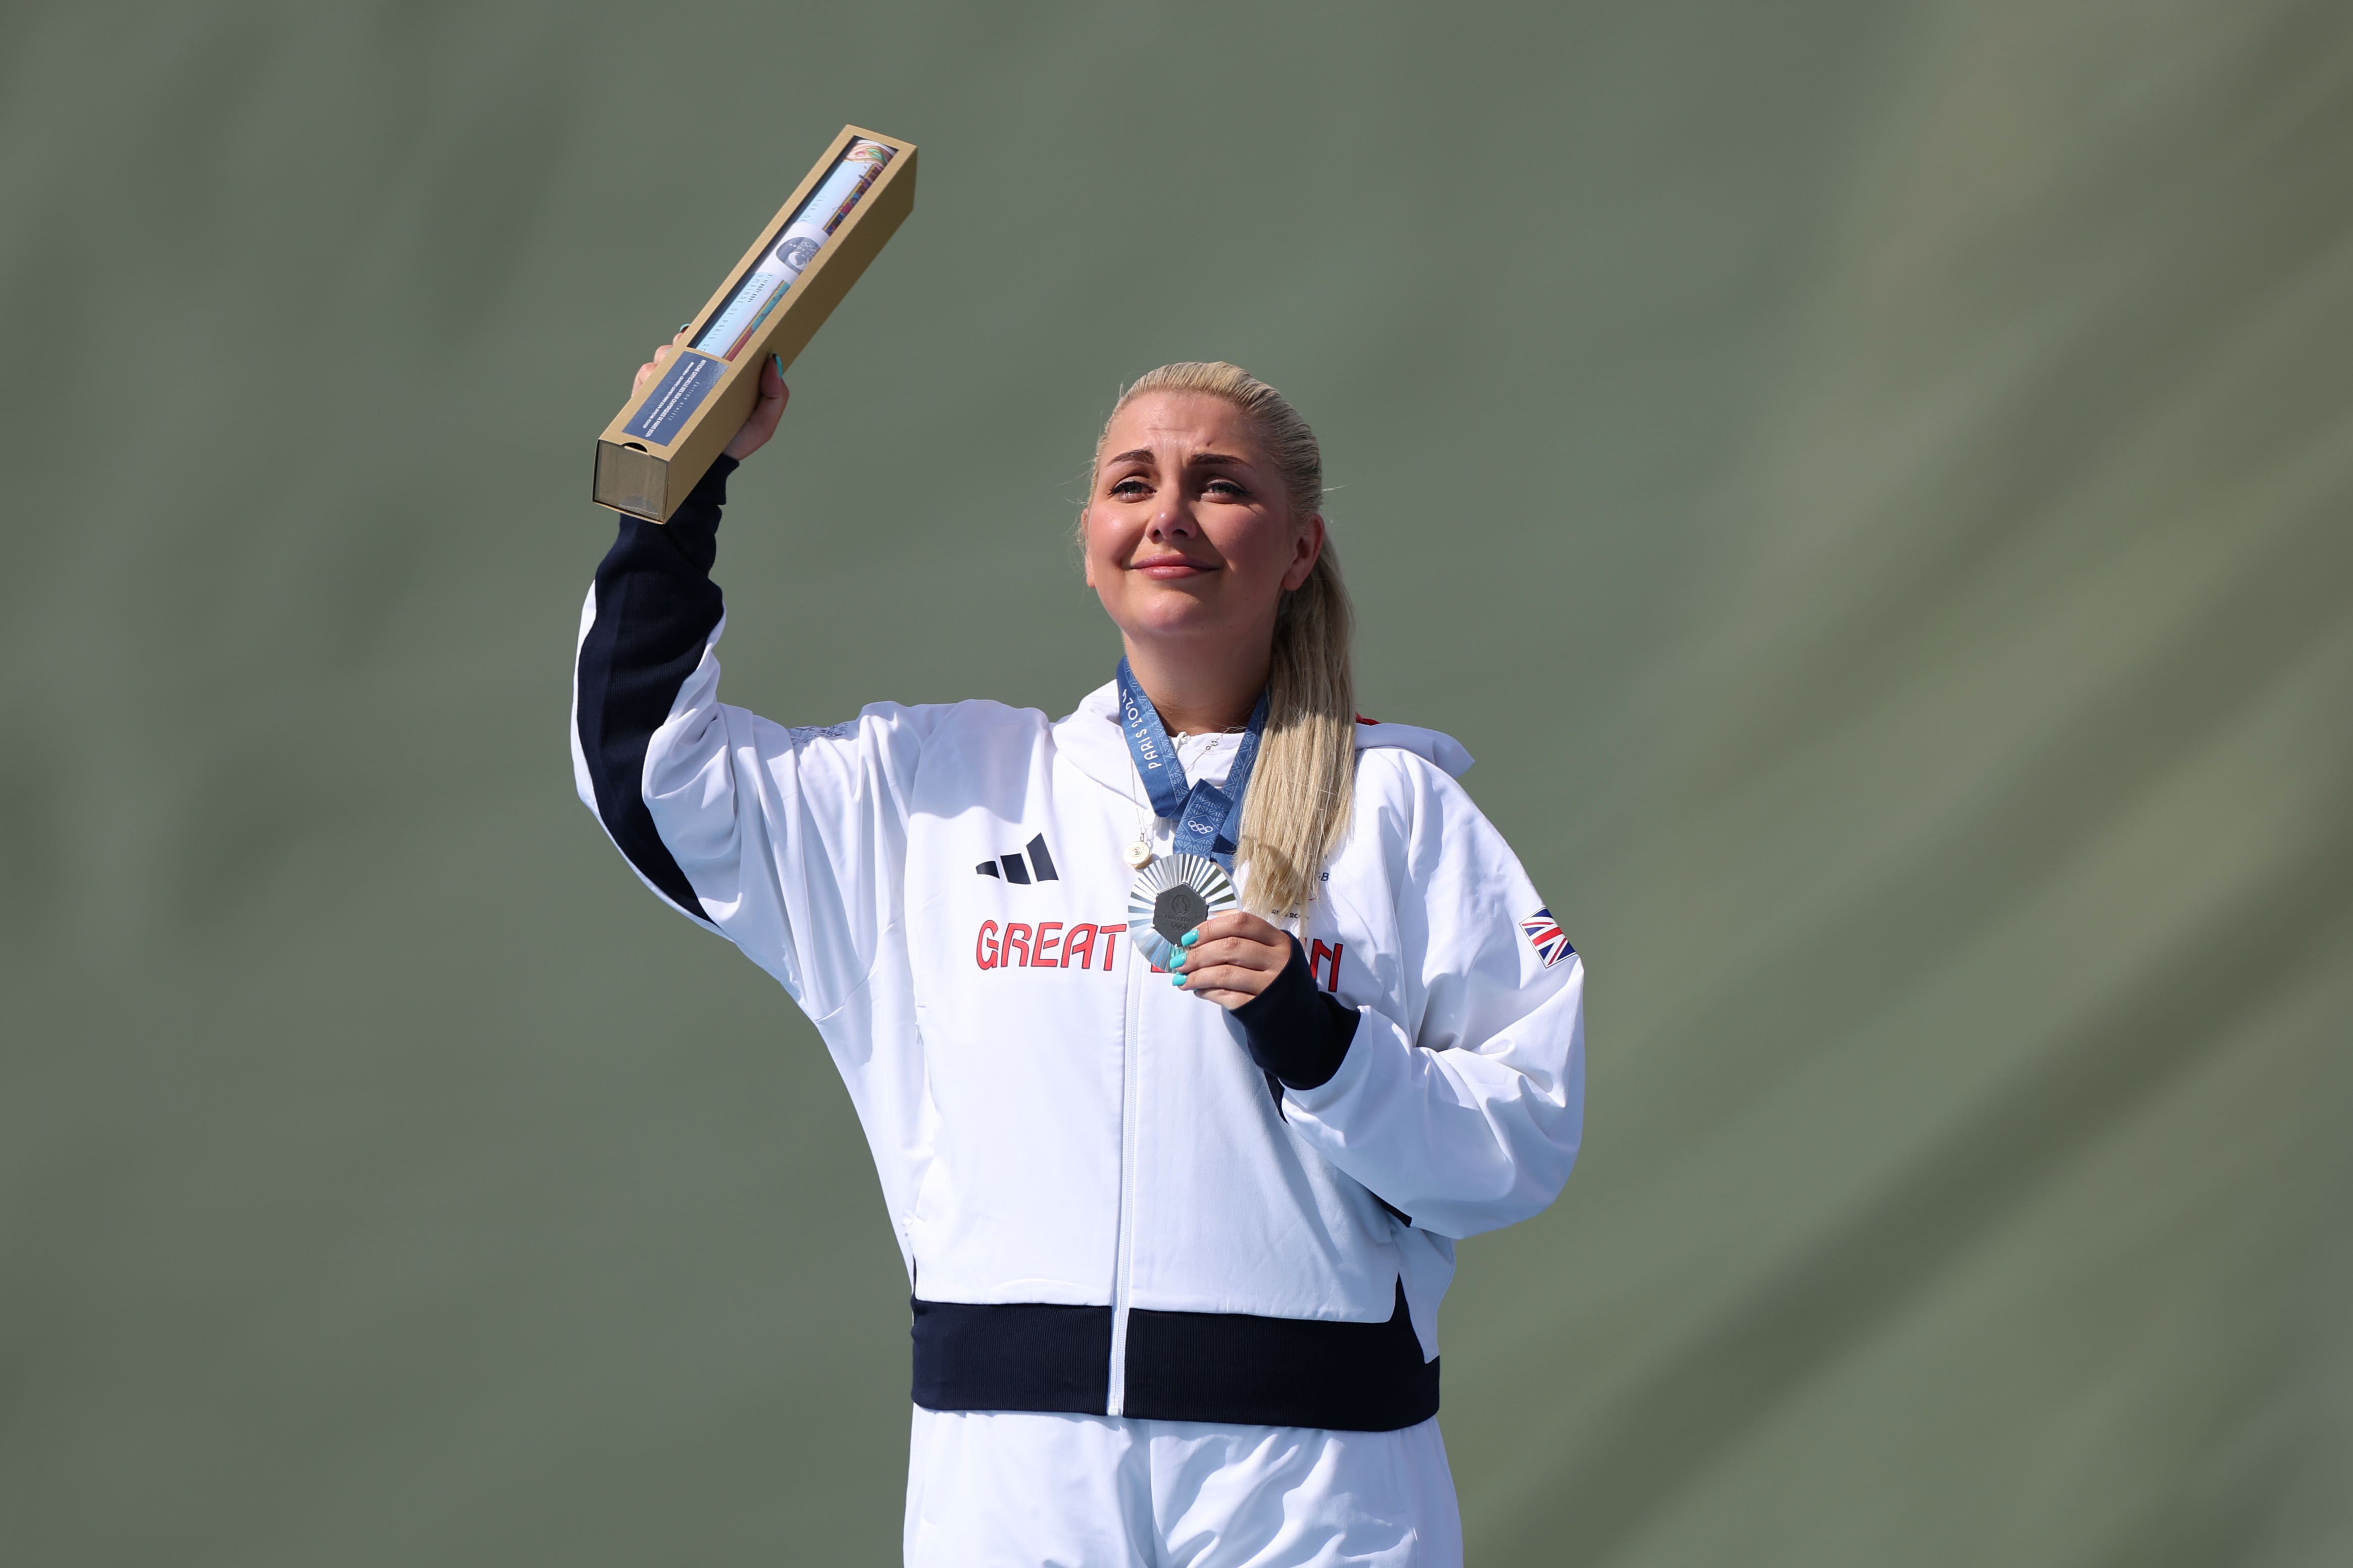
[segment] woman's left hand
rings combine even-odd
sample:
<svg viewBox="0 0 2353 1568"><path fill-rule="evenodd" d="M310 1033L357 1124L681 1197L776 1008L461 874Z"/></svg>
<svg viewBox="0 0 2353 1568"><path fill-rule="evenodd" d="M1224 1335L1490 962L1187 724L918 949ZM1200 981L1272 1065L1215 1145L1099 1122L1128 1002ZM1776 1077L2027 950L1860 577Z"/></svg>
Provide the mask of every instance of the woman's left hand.
<svg viewBox="0 0 2353 1568"><path fill-rule="evenodd" d="M1213 916L1187 935L1169 961L1175 984L1232 1010L1255 999L1277 978L1291 959L1292 942L1288 934L1256 914L1234 911Z"/></svg>

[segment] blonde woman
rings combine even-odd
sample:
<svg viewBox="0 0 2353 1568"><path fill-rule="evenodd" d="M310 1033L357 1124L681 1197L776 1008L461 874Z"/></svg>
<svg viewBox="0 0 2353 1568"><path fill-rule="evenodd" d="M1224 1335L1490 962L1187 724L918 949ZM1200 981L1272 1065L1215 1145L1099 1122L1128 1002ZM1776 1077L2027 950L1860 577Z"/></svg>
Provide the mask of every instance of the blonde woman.
<svg viewBox="0 0 2353 1568"><path fill-rule="evenodd" d="M1582 964L1507 847L1454 781L1471 759L1447 736L1355 716L1348 604L1321 510L1321 458L1309 426L1276 391L1229 364L1183 363L1151 372L1123 394L1102 433L1080 531L1086 573L1123 645L1113 676L1061 720L983 700L927 708L879 703L829 728L784 728L717 700L722 597L709 577L728 473L770 437L788 395L772 366L754 416L670 525L625 519L586 604L577 654L574 754L580 793L645 881L689 918L738 943L813 1019L847 1084L873 1154L912 1284L914 1407L903 1543L908 1563L1451 1564L1461 1556L1456 1501L1439 1429L1438 1311L1461 1237L1534 1215L1558 1194L1577 1152L1582 1120Z"/></svg>

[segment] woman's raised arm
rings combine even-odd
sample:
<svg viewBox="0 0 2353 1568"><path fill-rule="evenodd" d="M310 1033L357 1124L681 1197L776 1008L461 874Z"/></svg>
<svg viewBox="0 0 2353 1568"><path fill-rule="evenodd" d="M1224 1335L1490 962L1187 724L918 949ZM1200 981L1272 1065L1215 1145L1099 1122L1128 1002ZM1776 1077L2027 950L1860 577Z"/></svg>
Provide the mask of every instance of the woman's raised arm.
<svg viewBox="0 0 2353 1568"><path fill-rule="evenodd" d="M857 984L895 906L904 832L902 804L929 713L878 703L854 721L824 729L788 729L720 701L718 648L726 606L711 575L728 481L740 459L772 437L787 393L771 363L754 415L666 525L624 516L584 605L576 654L572 747L577 789L639 877L679 911L729 938L806 1005L820 1005ZM653 374L667 354L658 354L638 374Z"/></svg>

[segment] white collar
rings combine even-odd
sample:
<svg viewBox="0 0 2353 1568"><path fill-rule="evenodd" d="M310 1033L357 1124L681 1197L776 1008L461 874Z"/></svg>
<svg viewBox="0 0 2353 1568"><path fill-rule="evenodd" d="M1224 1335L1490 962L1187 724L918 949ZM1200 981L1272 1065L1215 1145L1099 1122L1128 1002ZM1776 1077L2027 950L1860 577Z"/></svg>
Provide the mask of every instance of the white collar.
<svg viewBox="0 0 2353 1568"><path fill-rule="evenodd" d="M1058 751L1084 774L1122 794L1134 794L1141 782L1128 751L1119 718L1115 682L1107 682L1082 698L1075 710L1053 725ZM1358 721L1354 739L1357 751L1388 747L1409 751L1458 778L1472 765L1472 758L1458 742L1442 732L1417 726Z"/></svg>

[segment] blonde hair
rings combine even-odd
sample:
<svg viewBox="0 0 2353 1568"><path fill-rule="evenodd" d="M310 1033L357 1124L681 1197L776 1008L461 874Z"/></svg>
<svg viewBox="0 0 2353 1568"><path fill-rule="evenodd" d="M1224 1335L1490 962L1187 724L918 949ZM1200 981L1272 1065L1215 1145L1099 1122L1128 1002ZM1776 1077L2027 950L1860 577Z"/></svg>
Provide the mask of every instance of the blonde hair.
<svg viewBox="0 0 2353 1568"><path fill-rule="evenodd" d="M1321 871L1346 830L1353 793L1356 714L1351 655L1353 610L1329 536L1302 586L1282 593L1275 620L1268 689L1269 713L1245 800L1236 864L1245 907L1274 920L1299 913L1314 895ZM1187 363L1165 365L1144 374L1122 392L1098 440L1094 465L1098 469L1111 419L1137 396L1156 393L1198 393L1218 397L1240 411L1280 476L1294 523L1321 512L1323 491L1320 448L1310 426L1277 390L1229 363Z"/></svg>

